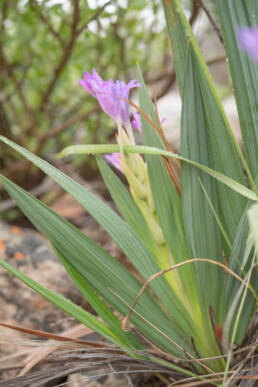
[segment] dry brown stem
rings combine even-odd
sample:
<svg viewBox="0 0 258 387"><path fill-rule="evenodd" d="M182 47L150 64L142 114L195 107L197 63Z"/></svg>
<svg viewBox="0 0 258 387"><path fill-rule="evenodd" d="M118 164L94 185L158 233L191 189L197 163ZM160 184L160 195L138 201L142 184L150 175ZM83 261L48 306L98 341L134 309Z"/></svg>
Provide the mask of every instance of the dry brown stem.
<svg viewBox="0 0 258 387"><path fill-rule="evenodd" d="M224 41L221 33L219 28L216 23L211 14L205 5L204 5L202 0L198 0L196 1L200 4L199 5L203 10L208 18L216 33L217 34L220 41L222 45L224 45Z"/></svg>
<svg viewBox="0 0 258 387"><path fill-rule="evenodd" d="M61 58L56 68L53 72L53 76L49 84L46 89L45 93L43 94L39 108L39 112L43 112L46 106L53 91L57 81L69 59L72 53L73 48L76 40L79 36L87 27L90 23L98 18L104 10L110 3L109 1L99 8L95 13L83 26L79 27L80 17L79 0L73 0L73 14L70 33L70 37L68 43L64 47L63 54L62 52Z"/></svg>
<svg viewBox="0 0 258 387"><path fill-rule="evenodd" d="M186 264L197 262L207 262L218 266L223 268L226 271L237 279L242 283L249 288L249 289L253 294L253 289L251 289L249 285L240 277L225 265L219 262L210 259L204 258L196 258L188 260L187 260L174 265L170 267L152 275L144 284L138 294L127 315L122 321L122 329L126 330L126 327L128 323L128 321L133 311L135 313L134 309L144 291L148 286L150 282L159 277L171 271L179 268L185 265Z"/></svg>

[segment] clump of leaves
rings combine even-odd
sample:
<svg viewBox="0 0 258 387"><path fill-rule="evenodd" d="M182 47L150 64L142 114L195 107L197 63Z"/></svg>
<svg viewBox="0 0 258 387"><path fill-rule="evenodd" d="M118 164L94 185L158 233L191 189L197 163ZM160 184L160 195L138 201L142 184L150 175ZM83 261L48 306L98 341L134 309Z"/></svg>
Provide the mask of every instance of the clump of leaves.
<svg viewBox="0 0 258 387"><path fill-rule="evenodd" d="M169 147L163 134L160 122L139 70L139 80L141 87L139 87L140 108L143 146L135 145L129 114L129 87L140 86L132 80L127 86L124 82L105 81L95 72L86 74L82 84L96 98L106 113L118 123L118 145L81 145L65 149L62 155L120 153L117 160L129 183L130 193L105 161L97 155L99 169L122 218L86 189L45 161L3 137L0 139L50 176L77 200L111 236L134 266L142 279L142 282L104 250L68 222L2 175L1 183L38 230L48 237L60 260L81 292L93 307L100 319L89 313L58 294L46 289L2 260L0 264L33 289L76 319L100 334L134 360L151 362L162 368L158 370L169 377L172 371L178 379L178 373L197 379L197 384L206 380L215 385L229 385L231 380L241 380L248 357L242 344L257 301L257 278L254 276L257 255L257 110L251 108L257 105L257 93L252 85L257 85L258 67L237 45L236 27L254 23L254 15L258 18L257 8L253 3L234 2L229 6L224 0L217 2L237 100L244 147L243 155L225 115L219 98L195 38L178 0L162 1L174 56L174 66L182 99L181 156L175 154ZM238 362L235 355L239 351L245 353L245 361Z"/></svg>

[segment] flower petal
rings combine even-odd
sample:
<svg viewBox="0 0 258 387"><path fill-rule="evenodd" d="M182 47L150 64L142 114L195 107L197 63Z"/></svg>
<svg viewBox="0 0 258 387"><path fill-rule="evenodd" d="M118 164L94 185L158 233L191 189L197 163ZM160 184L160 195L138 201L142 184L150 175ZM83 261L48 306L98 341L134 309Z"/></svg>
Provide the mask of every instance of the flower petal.
<svg viewBox="0 0 258 387"><path fill-rule="evenodd" d="M105 154L104 156L107 161L121 172L124 173L120 163L120 158L121 154L119 153L114 153L110 154Z"/></svg>
<svg viewBox="0 0 258 387"><path fill-rule="evenodd" d="M237 31L238 40L241 48L248 54L251 56L254 61L258 64L258 27L250 27L252 28L244 27L239 27Z"/></svg>
<svg viewBox="0 0 258 387"><path fill-rule="evenodd" d="M132 112L133 120L132 118L132 123L135 129L137 129L141 134L142 130L141 125L140 114L137 112Z"/></svg>
<svg viewBox="0 0 258 387"><path fill-rule="evenodd" d="M130 90L132 88L141 86L141 84L135 80L131 80L127 85L124 81L118 81L114 82L112 79L105 81L101 78L93 67L92 74L85 72L83 80L79 80L79 84L83 86L90 94L98 100L103 110L112 118L117 121L119 121L126 126L130 123L129 114L128 102L122 99L123 98L128 99Z"/></svg>

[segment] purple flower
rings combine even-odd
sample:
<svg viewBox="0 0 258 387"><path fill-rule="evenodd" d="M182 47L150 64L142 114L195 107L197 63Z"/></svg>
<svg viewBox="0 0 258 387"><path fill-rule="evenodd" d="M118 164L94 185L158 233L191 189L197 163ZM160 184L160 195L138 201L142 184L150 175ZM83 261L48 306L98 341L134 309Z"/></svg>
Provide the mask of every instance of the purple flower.
<svg viewBox="0 0 258 387"><path fill-rule="evenodd" d="M94 68L91 74L87 72L84 73L84 79L78 82L94 97L98 100L103 110L112 118L117 122L127 127L130 123L128 107L128 102L118 97L122 97L128 100L130 88L139 87L142 85L135 80L131 80L127 85L124 81L114 81L111 79L105 82L99 75Z"/></svg>
<svg viewBox="0 0 258 387"><path fill-rule="evenodd" d="M110 154L105 154L104 156L107 161L121 172L124 173L120 163L120 159L121 155L120 153L114 153Z"/></svg>
<svg viewBox="0 0 258 387"><path fill-rule="evenodd" d="M141 125L140 114L137 112L132 112L133 119L132 120L132 124L136 130L137 129L141 134L142 130Z"/></svg>
<svg viewBox="0 0 258 387"><path fill-rule="evenodd" d="M258 27L250 27L252 28L244 27L239 27L237 31L238 40L241 47L256 63L258 66Z"/></svg>

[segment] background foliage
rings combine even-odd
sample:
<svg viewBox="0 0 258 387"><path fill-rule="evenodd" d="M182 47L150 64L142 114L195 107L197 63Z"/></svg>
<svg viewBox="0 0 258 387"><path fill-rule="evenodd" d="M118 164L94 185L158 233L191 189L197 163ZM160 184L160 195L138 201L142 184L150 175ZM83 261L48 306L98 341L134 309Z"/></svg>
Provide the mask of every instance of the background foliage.
<svg viewBox="0 0 258 387"><path fill-rule="evenodd" d="M164 21L158 0L129 0L97 1L75 0L60 1L16 0L2 0L0 9L0 133L37 154L48 159L64 146L74 143L95 143L104 142L114 134L114 124L103 114L88 95L78 85L78 79L82 77L84 71L90 71L94 65L105 80L109 78L129 80L135 77L135 65L138 59L141 65L146 85L161 85L157 92L157 99L168 92L175 80L175 73L171 73L171 62ZM6 175L30 190L41 181L42 175L12 151L3 146L0 150L0 167ZM79 155L75 160L80 166L80 173L87 177L95 174L96 170L89 159ZM183 4L189 15L191 24L196 20L201 6L199 0L184 0ZM213 12L212 2L208 1L208 5Z"/></svg>
<svg viewBox="0 0 258 387"><path fill-rule="evenodd" d="M137 58L141 61L146 75L160 67L164 67L166 44L165 34L159 34L160 27L157 13L158 1L101 1L70 0L66 1L2 0L1 5L0 78L1 92L0 96L1 134L28 148L36 154L49 158L49 155L65 145L75 142L102 142L113 132L113 124L103 114L99 114L99 108L94 105L91 98L78 86L78 79L83 77L83 71L88 71L95 66L104 78L115 78L128 79L134 76L133 71ZM4 169L8 176L25 186L28 181L30 186L37 183L41 179L41 175L6 148L0 148L0 167ZM158 56L154 55L156 47L162 53Z"/></svg>

